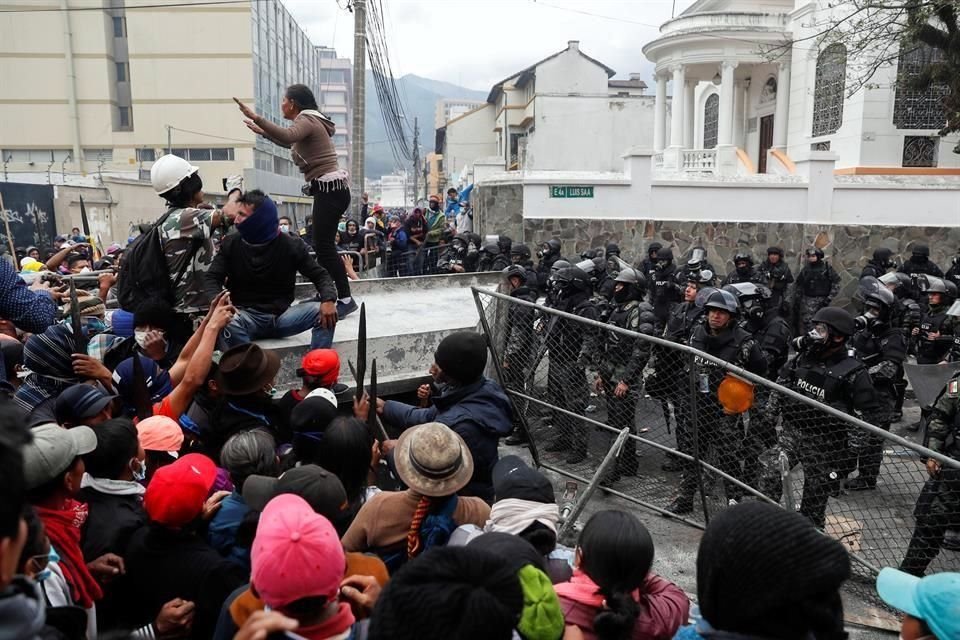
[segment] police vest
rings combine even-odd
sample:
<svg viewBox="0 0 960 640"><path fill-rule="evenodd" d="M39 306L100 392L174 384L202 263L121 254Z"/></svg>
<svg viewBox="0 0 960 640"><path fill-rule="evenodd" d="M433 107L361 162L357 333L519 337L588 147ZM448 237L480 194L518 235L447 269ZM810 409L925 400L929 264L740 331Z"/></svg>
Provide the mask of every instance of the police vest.
<svg viewBox="0 0 960 640"><path fill-rule="evenodd" d="M807 268L807 274L804 281L803 292L806 296L813 297L824 297L829 296L832 288L832 284L830 276L831 272L829 265L824 264L822 268Z"/></svg>
<svg viewBox="0 0 960 640"><path fill-rule="evenodd" d="M741 348L745 340L753 338L750 334L739 327L728 330L720 336L710 336L706 325L699 325L690 339L690 346L736 366L742 366L739 356ZM726 368L697 354L694 358L694 365L699 372L708 374L710 391L715 391L726 374Z"/></svg>
<svg viewBox="0 0 960 640"><path fill-rule="evenodd" d="M822 361L815 360L811 357L800 355L796 361L794 376L791 387L798 392L807 397L832 406L841 405L848 408L851 398L846 397L844 381L860 369L865 368L864 364L855 358L847 357L842 359L835 363L826 363Z"/></svg>
<svg viewBox="0 0 960 640"><path fill-rule="evenodd" d="M759 346L764 351L777 357L769 363L767 374L768 378L775 380L780 370L788 359L790 332L788 325L781 317L775 316L754 334Z"/></svg>
<svg viewBox="0 0 960 640"><path fill-rule="evenodd" d="M931 340L926 337L928 332L941 333L952 333L952 328L947 324L948 318L945 307L941 307L938 312L925 314L922 318L919 326L920 332L918 336L917 351L917 356L925 359L932 358L938 359L947 354L951 347L950 343L946 341Z"/></svg>

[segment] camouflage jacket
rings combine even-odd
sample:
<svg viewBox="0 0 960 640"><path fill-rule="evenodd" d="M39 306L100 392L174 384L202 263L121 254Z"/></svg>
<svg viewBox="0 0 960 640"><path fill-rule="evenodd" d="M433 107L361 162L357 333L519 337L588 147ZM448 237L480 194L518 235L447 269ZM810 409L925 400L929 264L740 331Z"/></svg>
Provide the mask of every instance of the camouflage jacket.
<svg viewBox="0 0 960 640"><path fill-rule="evenodd" d="M214 258L214 249L212 240L213 230L212 225L214 216L219 211L215 209L184 208L172 211L159 229L169 273L175 288L176 310L182 312L196 311L208 307L210 300L203 290L203 275L209 268ZM184 274L177 283L177 277L182 269Z"/></svg>
<svg viewBox="0 0 960 640"><path fill-rule="evenodd" d="M960 374L956 374L948 381L946 386L934 405L928 427L929 442L927 446L934 451L960 459L960 404Z"/></svg>

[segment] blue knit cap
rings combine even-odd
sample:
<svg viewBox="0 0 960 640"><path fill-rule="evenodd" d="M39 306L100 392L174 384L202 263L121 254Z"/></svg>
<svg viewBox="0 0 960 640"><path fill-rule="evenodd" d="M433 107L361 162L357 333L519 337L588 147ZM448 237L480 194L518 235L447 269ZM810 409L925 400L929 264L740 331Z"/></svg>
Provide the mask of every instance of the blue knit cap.
<svg viewBox="0 0 960 640"><path fill-rule="evenodd" d="M279 225L278 212L275 204L269 197L265 197L261 204L254 210L253 214L236 226L243 240L251 244L265 244L276 238L279 234Z"/></svg>
<svg viewBox="0 0 960 640"><path fill-rule="evenodd" d="M130 312L119 309L112 313L110 320L113 333L118 336L125 337L132 337L134 334L134 314Z"/></svg>

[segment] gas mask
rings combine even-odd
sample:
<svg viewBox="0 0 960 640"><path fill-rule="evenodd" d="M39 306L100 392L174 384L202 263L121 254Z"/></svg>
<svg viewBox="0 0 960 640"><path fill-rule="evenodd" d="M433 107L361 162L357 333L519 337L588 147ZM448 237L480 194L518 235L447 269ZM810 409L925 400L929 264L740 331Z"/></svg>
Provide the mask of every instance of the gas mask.
<svg viewBox="0 0 960 640"><path fill-rule="evenodd" d="M656 263L656 268L661 271L664 270L669 267L670 263L670 261L664 260L658 260Z"/></svg>
<svg viewBox="0 0 960 640"><path fill-rule="evenodd" d="M623 286L615 290L613 295L615 302L621 304L625 303L629 301L633 298L633 293L632 288L628 283Z"/></svg>
<svg viewBox="0 0 960 640"><path fill-rule="evenodd" d="M133 479L136 482L143 482L146 478L146 466L145 461L138 459L131 460L130 468L132 473Z"/></svg>
<svg viewBox="0 0 960 640"><path fill-rule="evenodd" d="M742 307L745 315L748 320L756 321L762 319L764 314L764 310L761 303L758 300L743 300Z"/></svg>
<svg viewBox="0 0 960 640"><path fill-rule="evenodd" d="M806 347L813 353L821 352L826 349L829 344L830 334L829 328L824 324L815 324L806 335Z"/></svg>

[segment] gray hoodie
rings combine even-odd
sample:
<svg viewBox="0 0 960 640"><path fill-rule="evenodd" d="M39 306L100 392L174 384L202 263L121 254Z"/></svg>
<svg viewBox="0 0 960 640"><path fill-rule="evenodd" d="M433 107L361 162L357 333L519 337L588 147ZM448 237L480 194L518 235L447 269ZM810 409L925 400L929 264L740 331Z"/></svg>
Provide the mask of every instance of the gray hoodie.
<svg viewBox="0 0 960 640"><path fill-rule="evenodd" d="M17 576L0 594L0 640L30 640L41 637L45 622L45 605L40 593L39 586L31 580L22 576Z"/></svg>

